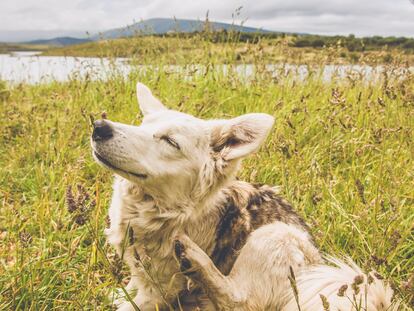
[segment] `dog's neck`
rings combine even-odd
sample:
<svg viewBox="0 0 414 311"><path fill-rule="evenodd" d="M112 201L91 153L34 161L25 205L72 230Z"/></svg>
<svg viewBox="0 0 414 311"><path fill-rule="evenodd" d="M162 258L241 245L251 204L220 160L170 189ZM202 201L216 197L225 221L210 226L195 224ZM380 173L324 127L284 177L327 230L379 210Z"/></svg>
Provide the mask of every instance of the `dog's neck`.
<svg viewBox="0 0 414 311"><path fill-rule="evenodd" d="M148 231L159 231L161 227L165 228L169 223L176 228L184 227L184 224L193 223L205 215L210 213L218 205L217 202L223 199L221 191L224 185L222 184L211 191L208 196L204 196L196 200L190 195L178 195L172 191L166 194L149 191L140 185L116 176L118 185L115 191L120 193L118 197L122 200L123 209L127 212L124 217L128 218L132 218Z"/></svg>
<svg viewBox="0 0 414 311"><path fill-rule="evenodd" d="M214 240L213 230L209 230L217 225L219 221L219 208L224 205L217 203L221 200L225 200L221 191L217 191L214 195L202 201L196 202L185 200L166 201L164 197L155 197L147 193L144 188L139 185L130 182L125 179L117 177L115 183L113 204L118 205L121 211L115 215L111 215L111 219L118 217L115 221L125 227L128 227L139 243L145 246L146 253L151 256L157 256L161 258L168 258L171 254L171 242L174 237L183 232L189 235L197 242L206 249L212 247ZM114 207L114 211L118 209Z"/></svg>

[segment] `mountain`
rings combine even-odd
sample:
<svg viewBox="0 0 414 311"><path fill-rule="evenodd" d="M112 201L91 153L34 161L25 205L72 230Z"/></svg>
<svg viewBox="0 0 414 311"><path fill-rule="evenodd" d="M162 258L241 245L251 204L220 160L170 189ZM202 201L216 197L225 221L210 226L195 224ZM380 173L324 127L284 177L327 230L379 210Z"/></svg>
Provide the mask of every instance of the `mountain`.
<svg viewBox="0 0 414 311"><path fill-rule="evenodd" d="M44 38L43 35L41 39L33 40L26 40L22 43L36 45L45 45L64 46L83 43L93 41L97 41L103 39L113 39L121 37L127 37L139 35L160 34L166 34L172 32L194 32L203 30L206 26L204 21L183 19L161 18L154 18L152 19L144 20L125 27L107 30L95 35L93 35L89 38L82 38L83 36L76 37L74 36L57 36L50 39ZM231 30L252 33L271 33L274 31L264 30L259 28L249 27L218 22L209 22L209 26L211 30Z"/></svg>
<svg viewBox="0 0 414 311"><path fill-rule="evenodd" d="M89 42L92 40L88 39L84 39L69 37L56 37L58 38L46 39L33 40L31 41L25 42L25 44L42 45L63 46L78 44Z"/></svg>
<svg viewBox="0 0 414 311"><path fill-rule="evenodd" d="M203 30L205 27L205 21L196 20L163 18L154 18L135 23L129 26L105 31L92 37L93 40L106 39L110 39L122 37L127 37L137 35L160 34L165 34L171 32L194 32ZM219 30L231 30L243 32L250 32L271 33L272 31L251 27L248 27L218 22L209 22L210 29L218 31Z"/></svg>
<svg viewBox="0 0 414 311"><path fill-rule="evenodd" d="M4 30L0 29L0 42L18 43L31 41L34 40L46 39L62 37L87 38L88 34L84 31L74 30L61 29L53 30ZM91 33L96 33L101 30L97 29L95 30L89 32Z"/></svg>

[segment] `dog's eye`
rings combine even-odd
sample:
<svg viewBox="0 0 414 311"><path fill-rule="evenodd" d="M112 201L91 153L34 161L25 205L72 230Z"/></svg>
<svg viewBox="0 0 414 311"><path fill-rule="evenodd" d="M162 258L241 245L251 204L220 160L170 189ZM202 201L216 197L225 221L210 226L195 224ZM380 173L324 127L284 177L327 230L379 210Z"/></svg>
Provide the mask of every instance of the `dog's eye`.
<svg viewBox="0 0 414 311"><path fill-rule="evenodd" d="M171 137L164 135L160 137L160 139L166 142L173 147L179 150L180 150L180 147L177 142L172 139Z"/></svg>

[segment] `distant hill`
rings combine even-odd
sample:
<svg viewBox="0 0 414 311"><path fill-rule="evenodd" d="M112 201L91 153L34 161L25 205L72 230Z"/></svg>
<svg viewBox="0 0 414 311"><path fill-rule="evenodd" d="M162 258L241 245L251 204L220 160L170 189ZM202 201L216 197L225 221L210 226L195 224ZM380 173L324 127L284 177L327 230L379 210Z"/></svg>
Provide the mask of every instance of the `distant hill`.
<svg viewBox="0 0 414 311"><path fill-rule="evenodd" d="M56 37L58 38L46 39L34 40L27 42L25 42L25 44L36 45L43 45L60 46L64 46L77 44L89 42L92 40L88 39L84 39L69 37Z"/></svg>
<svg viewBox="0 0 414 311"><path fill-rule="evenodd" d="M129 26L105 31L92 37L93 40L106 39L110 39L122 37L128 37L136 35L163 34L174 32L194 32L203 30L205 27L205 22L197 20L162 18L154 18L142 21L141 21ZM209 28L216 31L221 30L231 30L250 33L254 32L263 33L271 33L274 31L264 30L259 28L249 27L218 22L209 22Z"/></svg>
<svg viewBox="0 0 414 311"><path fill-rule="evenodd" d="M113 39L123 37L129 37L138 35L163 34L174 32L178 32L189 33L203 30L205 27L205 21L182 19L160 18L154 18L141 21L129 26L120 28L112 29L94 35L87 39L71 37L67 36L63 37L57 37L50 39L41 39L24 42L24 44L37 45L65 46L95 41L102 39ZM249 33L278 33L272 31L260 29L260 28L249 27L218 22L209 22L210 29L215 31L224 30L231 30Z"/></svg>
<svg viewBox="0 0 414 311"><path fill-rule="evenodd" d="M34 29L28 30L2 30L0 27L0 42L16 43L29 42L27 41L46 39L62 37L84 38L88 38L88 35L85 30L70 30L66 29L56 30L38 30ZM92 29L88 29L90 33L96 33L105 29L96 29L92 31Z"/></svg>

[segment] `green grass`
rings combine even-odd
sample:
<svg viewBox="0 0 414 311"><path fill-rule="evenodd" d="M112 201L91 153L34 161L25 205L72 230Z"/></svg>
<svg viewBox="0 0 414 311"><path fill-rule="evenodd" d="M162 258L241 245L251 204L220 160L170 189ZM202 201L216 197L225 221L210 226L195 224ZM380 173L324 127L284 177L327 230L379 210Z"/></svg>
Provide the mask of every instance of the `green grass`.
<svg viewBox="0 0 414 311"><path fill-rule="evenodd" d="M32 86L18 85L11 87L6 96L0 98L0 118L2 122L0 136L0 310L50 310L109 309L111 304L108 295L120 279L119 266L112 259L114 251L105 244L103 232L111 191L111 175L93 162L89 145L90 121L106 111L109 119L130 124L139 124L140 118L135 97L135 82L139 80L149 85L167 106L205 118L231 117L250 112L265 112L276 116L276 125L268 141L261 151L245 161L240 177L245 180L281 185L285 196L309 223L321 249L331 254L348 254L365 268L375 268L396 286L398 297L410 304L413 285L408 282L414 275L414 164L413 160L414 78L409 75L398 78L392 75L377 82L347 79L324 82L318 75L300 82L289 76L276 80L259 70L248 85L232 74L226 75L211 71L204 75L192 74L189 80L179 73L152 72L131 75L129 79L113 78L105 82L85 80ZM86 211L69 212L65 202L66 191L70 185ZM84 198L86 191L93 203Z"/></svg>
<svg viewBox="0 0 414 311"><path fill-rule="evenodd" d="M372 50L360 51L350 51L342 44L329 45L322 47L296 47L291 45L296 39L290 36L271 38L254 38L250 41L243 42L239 38L243 35L236 33L229 38L212 37L213 33L201 33L185 37L171 35L166 37L152 36L141 36L97 41L62 47L51 47L43 52L42 55L49 56L107 57L130 57L140 64L150 64L161 62L171 64L198 63L205 63L207 59L215 62L226 63L255 63L259 62L271 63L287 62L293 64L313 63L318 65L322 63L339 64L351 64L358 63L376 65L398 61L414 64L414 54L409 50L403 51L397 48L384 46Z"/></svg>
<svg viewBox="0 0 414 311"><path fill-rule="evenodd" d="M7 54L14 51L41 51L45 50L50 49L50 46L44 45L31 44L17 43L4 43L0 42L0 54Z"/></svg>

